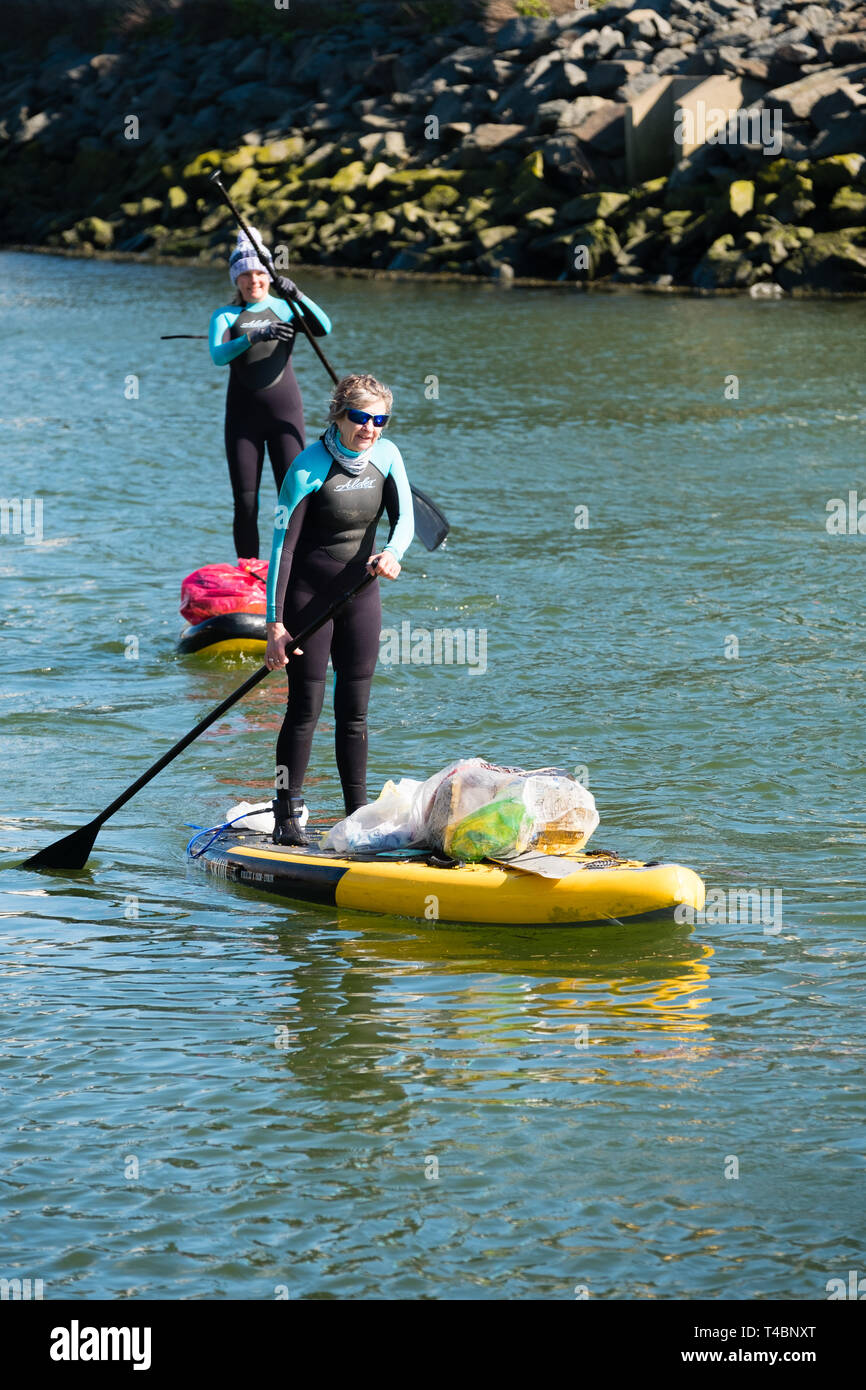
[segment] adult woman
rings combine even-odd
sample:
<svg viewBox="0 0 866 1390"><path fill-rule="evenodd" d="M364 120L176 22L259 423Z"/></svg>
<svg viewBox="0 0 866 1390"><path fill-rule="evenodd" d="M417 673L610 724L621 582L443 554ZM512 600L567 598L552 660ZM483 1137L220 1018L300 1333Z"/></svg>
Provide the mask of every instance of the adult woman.
<svg viewBox="0 0 866 1390"><path fill-rule="evenodd" d="M209 339L213 363L230 368L226 402L225 444L234 499L234 542L238 558L259 557L258 494L266 446L278 492L292 463L305 444L302 400L290 359L297 329L296 310L284 300L270 294L270 276L244 232L240 231L228 270L239 293L235 304L219 308L211 317ZM301 301L303 318L316 337L331 331L328 315L301 293L290 279L278 276L278 285Z"/></svg>
<svg viewBox="0 0 866 1390"><path fill-rule="evenodd" d="M272 670L284 666L295 634L362 578L366 569L393 580L399 576L403 554L414 535L412 497L399 449L381 436L390 415L393 393L372 375L358 374L345 377L333 390L326 433L297 457L281 488L268 575L266 663ZM334 666L335 751L347 815L367 802L367 705L379 647L381 604L378 581L363 589L338 616L309 638L290 666L287 713L278 739L274 842L299 845L308 843L298 823L303 809L302 787L322 702L329 655ZM391 530L383 550L373 555L377 524L386 510Z"/></svg>

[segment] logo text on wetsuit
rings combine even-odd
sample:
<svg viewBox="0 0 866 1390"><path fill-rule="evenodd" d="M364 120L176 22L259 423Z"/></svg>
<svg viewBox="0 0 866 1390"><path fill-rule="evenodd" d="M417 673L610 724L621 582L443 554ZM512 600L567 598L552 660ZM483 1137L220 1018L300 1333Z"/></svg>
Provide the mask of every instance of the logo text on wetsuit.
<svg viewBox="0 0 866 1390"><path fill-rule="evenodd" d="M369 489L375 486L374 479L368 476L367 478L354 478L347 482L335 485L333 490L337 492Z"/></svg>

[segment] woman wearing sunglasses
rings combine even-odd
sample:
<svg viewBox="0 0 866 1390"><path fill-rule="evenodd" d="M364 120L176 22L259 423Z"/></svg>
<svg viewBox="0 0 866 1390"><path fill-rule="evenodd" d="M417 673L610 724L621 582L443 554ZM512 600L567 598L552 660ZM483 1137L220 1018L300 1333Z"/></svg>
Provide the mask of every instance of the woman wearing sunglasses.
<svg viewBox="0 0 866 1390"><path fill-rule="evenodd" d="M390 417L393 393L372 375L358 374L345 377L335 386L325 434L297 456L281 487L268 574L266 665L271 669L285 667L293 636L362 578L366 569L393 580L399 576L402 557L414 535L412 496L400 452L382 433ZM378 656L382 615L378 582L367 585L342 612L312 635L292 663L286 716L278 739L274 842L293 845L308 844L298 821L303 809L302 787L323 698L329 656L334 668L335 750L347 816L367 802L367 705ZM385 547L374 555L377 524L385 511L391 528Z"/></svg>

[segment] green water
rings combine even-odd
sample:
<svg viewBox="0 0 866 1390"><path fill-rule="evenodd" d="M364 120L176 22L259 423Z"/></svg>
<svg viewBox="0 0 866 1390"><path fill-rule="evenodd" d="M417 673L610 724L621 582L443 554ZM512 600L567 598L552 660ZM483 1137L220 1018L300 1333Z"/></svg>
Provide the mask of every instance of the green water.
<svg viewBox="0 0 866 1390"><path fill-rule="evenodd" d="M864 536L828 534L826 502L866 488L862 463L864 304L596 296L305 278L337 326L326 348L338 368L372 370L395 387L393 430L413 480L441 503L454 527L444 551L410 550L399 582L384 587L385 624L485 630L487 667L380 666L371 707L371 791L391 775L426 775L458 756L583 768L602 815L596 846L691 864L715 890L760 889L782 909L765 923L729 909L716 921L573 929L443 927L270 900L187 866L185 823L216 824L233 802L267 795L283 680L274 676L165 771L102 831L87 871L64 878L17 870L22 855L88 819L243 678L244 666L177 659L179 579L201 563L233 558L221 425L225 378L198 342L160 343L160 333L202 332L228 284L222 273L2 255L3 497L43 500L42 536L2 535L2 991L0 1276L44 1279L46 1297L328 1297L617 1298L825 1298L827 1280L863 1269L863 641ZM306 787L314 813L335 815L340 806L327 702ZM311 437L319 431L330 383L304 343L296 355Z"/></svg>

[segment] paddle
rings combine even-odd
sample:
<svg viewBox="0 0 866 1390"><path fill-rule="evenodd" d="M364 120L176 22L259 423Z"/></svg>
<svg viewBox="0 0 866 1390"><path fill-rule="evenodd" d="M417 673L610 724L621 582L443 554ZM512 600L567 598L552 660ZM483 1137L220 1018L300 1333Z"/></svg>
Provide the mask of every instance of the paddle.
<svg viewBox="0 0 866 1390"><path fill-rule="evenodd" d="M83 868L88 859L99 831L103 824L203 732L270 673L268 666L262 666L163 755L118 797L88 824L44 848L23 862L21 868L43 868L55 870L75 870ZM375 578L369 571L363 579L330 606L322 616L294 635L294 643L300 646Z"/></svg>
<svg viewBox="0 0 866 1390"><path fill-rule="evenodd" d="M239 226L255 249L266 269L276 293L292 306L300 327L335 384L339 381L339 377L321 349L305 320L303 306L298 299L279 285L275 267L269 251L255 238L221 180L221 170L217 169L210 175L210 180L217 188ZM428 551L432 551L442 544L450 529L450 525L438 506L426 495L410 484L413 498L417 504L414 509L416 533Z"/></svg>
<svg viewBox="0 0 866 1390"><path fill-rule="evenodd" d="M160 335L161 340L188 339L207 340L207 335L179 334L173 334L171 335Z"/></svg>

